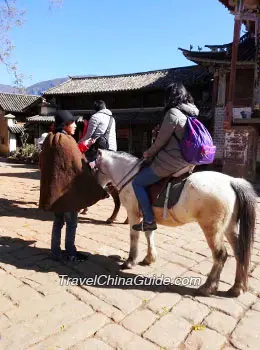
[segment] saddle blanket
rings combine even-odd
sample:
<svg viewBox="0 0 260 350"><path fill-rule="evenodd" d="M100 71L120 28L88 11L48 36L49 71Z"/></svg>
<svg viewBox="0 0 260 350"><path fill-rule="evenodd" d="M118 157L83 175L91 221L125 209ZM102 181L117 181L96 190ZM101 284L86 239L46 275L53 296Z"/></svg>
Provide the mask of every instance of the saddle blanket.
<svg viewBox="0 0 260 350"><path fill-rule="evenodd" d="M170 177L172 178L167 178L162 180L156 184L150 186L148 190L150 199L153 206L163 208L165 207L166 200L167 202L167 208L169 209L173 207L178 201L186 181L190 174L185 174L177 178Z"/></svg>

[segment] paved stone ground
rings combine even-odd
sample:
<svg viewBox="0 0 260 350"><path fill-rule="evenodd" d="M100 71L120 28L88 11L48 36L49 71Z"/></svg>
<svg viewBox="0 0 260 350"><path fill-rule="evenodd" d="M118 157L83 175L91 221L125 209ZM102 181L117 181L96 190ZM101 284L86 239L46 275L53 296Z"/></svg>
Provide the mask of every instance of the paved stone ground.
<svg viewBox="0 0 260 350"><path fill-rule="evenodd" d="M128 226L122 224L127 214L122 207L117 223L110 225L105 224L113 209L112 199L107 199L90 208L87 216L80 215L76 243L79 250L89 253L89 261L79 264L62 264L48 259L52 218L49 214L40 212L37 208L39 193L39 173L35 167L0 163L0 349L71 349L75 350L86 349L143 349L259 349L260 321L260 231L258 225L249 281L250 291L236 299L226 299L223 294L213 297L196 297L193 286L126 285L126 281L133 281L135 276L145 275L151 278L155 275L174 278L179 276L200 277L204 280L211 267L211 253L197 224L174 229L160 226L157 234L158 260L153 266L147 267L137 265L134 269L122 272L118 271L119 257L123 259L127 257L129 245ZM106 276L121 276L125 282L118 285L61 285L60 275L87 278L103 275L103 283ZM235 262L232 256L227 261L221 277L220 290L225 291L233 284L235 269ZM140 240L140 260L145 256L146 244L143 235ZM199 330L193 329L195 324L203 324L206 328Z"/></svg>

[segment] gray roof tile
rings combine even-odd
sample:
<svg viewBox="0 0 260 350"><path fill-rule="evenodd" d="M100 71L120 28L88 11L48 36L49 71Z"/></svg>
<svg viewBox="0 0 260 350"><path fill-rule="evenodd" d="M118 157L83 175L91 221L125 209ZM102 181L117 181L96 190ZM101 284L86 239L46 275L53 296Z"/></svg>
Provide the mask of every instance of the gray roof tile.
<svg viewBox="0 0 260 350"><path fill-rule="evenodd" d="M55 122L55 117L50 115L48 116L34 115L36 116L28 117L26 118L26 122L29 123L51 123ZM82 121L83 119L83 117L79 115L77 121Z"/></svg>
<svg viewBox="0 0 260 350"><path fill-rule="evenodd" d="M41 122L42 123L50 123L55 122L55 117L53 116L46 116L34 115L36 116L28 117L26 119L27 122L32 122L33 124L33 122L37 123Z"/></svg>
<svg viewBox="0 0 260 350"><path fill-rule="evenodd" d="M71 77L68 81L46 91L43 95L57 95L76 94L102 92L129 91L131 90L156 89L164 89L166 86L175 81L182 81L183 83L189 85L207 78L211 75L205 68L198 66L191 66L187 67L175 68L154 71L130 74L106 76L90 77Z"/></svg>
<svg viewBox="0 0 260 350"><path fill-rule="evenodd" d="M32 95L14 94L0 93L0 105L4 111L11 112L21 112L27 107L38 100L39 98L39 102L41 98L40 96Z"/></svg>
<svg viewBox="0 0 260 350"><path fill-rule="evenodd" d="M9 131L10 131L15 134L17 134L21 133L24 129L24 124L16 124L8 126Z"/></svg>

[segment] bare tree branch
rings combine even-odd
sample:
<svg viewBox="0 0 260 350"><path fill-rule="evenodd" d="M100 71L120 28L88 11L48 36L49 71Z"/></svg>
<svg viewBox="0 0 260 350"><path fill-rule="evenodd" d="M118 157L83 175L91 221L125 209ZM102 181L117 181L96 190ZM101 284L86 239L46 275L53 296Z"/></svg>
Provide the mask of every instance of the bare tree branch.
<svg viewBox="0 0 260 350"><path fill-rule="evenodd" d="M14 84L18 87L22 87L23 75L19 71L17 63L13 62L14 52L14 46L10 38L11 31L14 27L22 25L23 23L25 11L17 8L16 0L4 0L4 2L0 3L0 62L6 66L8 72L12 75L14 80Z"/></svg>
<svg viewBox="0 0 260 350"><path fill-rule="evenodd" d="M19 8L17 4L18 0L0 0L0 63L4 64L11 76L13 76L15 86L23 89L23 82L24 78L23 74L19 71L18 64L14 60L14 51L15 47L12 42L10 38L10 34L13 28L19 26L23 25L25 15L25 11ZM50 6L60 6L63 4L64 0L49 0Z"/></svg>
<svg viewBox="0 0 260 350"><path fill-rule="evenodd" d="M64 1L65 0L49 0L49 6L50 10L53 6L61 7Z"/></svg>
<svg viewBox="0 0 260 350"><path fill-rule="evenodd" d="M9 10L10 7L9 6L8 0L4 0Z"/></svg>

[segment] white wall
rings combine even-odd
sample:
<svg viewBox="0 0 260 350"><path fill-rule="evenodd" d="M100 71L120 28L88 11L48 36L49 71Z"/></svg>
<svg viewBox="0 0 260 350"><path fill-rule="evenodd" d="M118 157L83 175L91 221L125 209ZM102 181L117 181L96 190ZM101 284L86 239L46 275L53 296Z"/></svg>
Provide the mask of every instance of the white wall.
<svg viewBox="0 0 260 350"><path fill-rule="evenodd" d="M16 138L14 134L10 132L9 135L9 152L17 151L16 150Z"/></svg>

